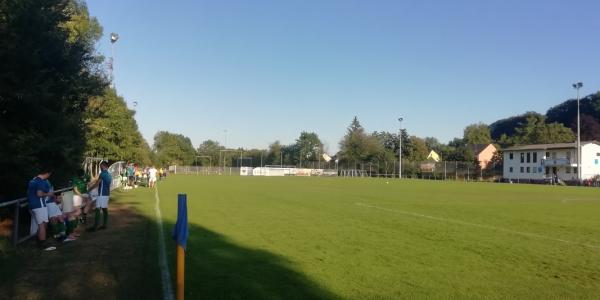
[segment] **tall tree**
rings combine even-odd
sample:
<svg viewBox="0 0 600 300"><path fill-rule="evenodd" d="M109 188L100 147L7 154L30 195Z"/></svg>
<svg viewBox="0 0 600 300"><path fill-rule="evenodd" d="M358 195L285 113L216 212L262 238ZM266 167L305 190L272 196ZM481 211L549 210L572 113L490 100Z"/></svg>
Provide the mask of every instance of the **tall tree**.
<svg viewBox="0 0 600 300"><path fill-rule="evenodd" d="M158 131L154 137L154 150L156 154L158 162L162 165L192 165L196 157L196 152L190 139L184 135L171 133L166 131Z"/></svg>
<svg viewBox="0 0 600 300"><path fill-rule="evenodd" d="M582 114L580 118L580 123L581 139L585 141L595 140L600 142L600 120L593 117L593 116L586 114ZM576 124L573 126L571 126L576 128Z"/></svg>
<svg viewBox="0 0 600 300"><path fill-rule="evenodd" d="M278 141L276 141L269 145L269 146L267 158L267 164L274 165L278 165L283 164L282 147L281 143Z"/></svg>
<svg viewBox="0 0 600 300"><path fill-rule="evenodd" d="M473 124L467 126L464 130L463 138L468 145L483 144L488 144L492 142L490 131L489 127L485 124L481 123Z"/></svg>
<svg viewBox="0 0 600 300"><path fill-rule="evenodd" d="M514 138L515 144L536 144L555 143L572 142L575 140L575 136L570 129L561 124L557 123L546 124L546 117L542 116L531 116L527 118L527 123L516 129L516 135Z"/></svg>
<svg viewBox="0 0 600 300"><path fill-rule="evenodd" d="M101 157L111 160L119 160L134 161L146 165L151 163L150 156L150 149L147 143L139 131L136 120L134 119L135 111L129 109L124 99L116 94L115 90L111 88L107 88L102 96L92 97L89 101L84 114L84 122L86 130L86 156Z"/></svg>
<svg viewBox="0 0 600 300"><path fill-rule="evenodd" d="M90 97L101 94L106 84L100 65L102 58L96 54L93 47L102 30L95 19L90 18L84 3L66 0L0 0L0 139L2 143L0 150L0 168L12 171L0 173L0 198L22 194L23 184L35 174L43 164L55 170L52 181L56 185L63 185L79 166L82 160L85 142L82 113ZM88 26L75 25L87 22ZM80 34L74 35L74 27Z"/></svg>
<svg viewBox="0 0 600 300"><path fill-rule="evenodd" d="M340 152L342 159L355 164L369 161L373 158L375 158L380 151L381 143L380 145L375 137L366 134L357 117L354 117L353 121L347 129L347 133L340 142Z"/></svg>
<svg viewBox="0 0 600 300"><path fill-rule="evenodd" d="M211 166L216 166L220 165L219 158L220 160L220 150L224 150L226 148L218 143L220 142L212 140L207 140L202 142L198 148L197 153L198 155L203 157L198 158L197 162L201 165L206 166L213 165Z"/></svg>
<svg viewBox="0 0 600 300"><path fill-rule="evenodd" d="M295 144L299 162L300 161L317 161L321 158L318 157L323 153L323 144L316 133L303 131L300 135Z"/></svg>
<svg viewBox="0 0 600 300"><path fill-rule="evenodd" d="M514 116L496 121L489 125L491 137L494 140L500 140L502 135L504 135L507 137L511 137L516 134L516 129L522 126L527 123L527 118L530 116L541 116L541 114L534 112L527 112L520 115Z"/></svg>
<svg viewBox="0 0 600 300"><path fill-rule="evenodd" d="M410 143L409 154L407 158L411 161L419 162L424 161L425 161L428 155L429 151L427 146L425 140L415 136L411 136L410 139Z"/></svg>

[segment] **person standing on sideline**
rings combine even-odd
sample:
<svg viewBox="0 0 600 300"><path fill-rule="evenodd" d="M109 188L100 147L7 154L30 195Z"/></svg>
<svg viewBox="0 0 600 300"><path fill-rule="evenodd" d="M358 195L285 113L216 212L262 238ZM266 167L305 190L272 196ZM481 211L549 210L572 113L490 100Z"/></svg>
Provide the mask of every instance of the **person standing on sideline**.
<svg viewBox="0 0 600 300"><path fill-rule="evenodd" d="M158 171L157 170L153 165L148 171L148 177L149 187L151 188L155 187L157 179L157 177L156 176Z"/></svg>
<svg viewBox="0 0 600 300"><path fill-rule="evenodd" d="M40 173L29 182L28 187L28 202L33 220L38 226L37 230L38 244L42 250L49 251L56 250L56 247L46 245L46 237L48 220L48 211L46 207L45 198L48 197L54 197L54 193L50 190L50 186L47 181L51 174L51 172L47 169L43 169Z"/></svg>
<svg viewBox="0 0 600 300"><path fill-rule="evenodd" d="M133 188L135 181L135 171L133 163L130 163L127 168L127 172L128 182L129 186Z"/></svg>
<svg viewBox="0 0 600 300"><path fill-rule="evenodd" d="M98 179L93 185L91 189L98 187L98 194L96 202L95 215L94 226L88 229L90 231L95 231L98 229L106 229L108 222L108 205L110 193L110 189L112 181L112 177L108 170L108 163L104 161L100 164L101 171ZM103 216L103 226L98 227L100 219L100 213L101 209Z"/></svg>

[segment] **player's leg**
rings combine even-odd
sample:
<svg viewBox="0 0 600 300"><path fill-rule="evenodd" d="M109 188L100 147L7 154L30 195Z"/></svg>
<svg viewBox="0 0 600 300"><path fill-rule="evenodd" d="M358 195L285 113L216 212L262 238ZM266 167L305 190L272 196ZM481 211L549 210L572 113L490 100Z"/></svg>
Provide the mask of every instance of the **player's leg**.
<svg viewBox="0 0 600 300"><path fill-rule="evenodd" d="M62 217L62 212L58 206L54 203L47 203L46 207L48 212L48 216L50 220L50 227L54 238L61 238L66 237L64 222L64 220Z"/></svg>
<svg viewBox="0 0 600 300"><path fill-rule="evenodd" d="M108 211L108 207L109 197L107 196L103 196L101 207L103 216L103 224L100 228L100 229L104 229L107 227L108 223L109 214Z"/></svg>
<svg viewBox="0 0 600 300"><path fill-rule="evenodd" d="M37 234L38 239L37 241L39 246L42 250L51 251L57 249L54 247L49 247L46 242L47 232L47 225L49 220L48 217L48 212L45 206L40 208L34 209L32 211L32 216L38 225L38 229Z"/></svg>
<svg viewBox="0 0 600 300"><path fill-rule="evenodd" d="M109 214L108 212L108 208L102 208L103 216L103 225L99 228L102 229L106 229L107 227Z"/></svg>
<svg viewBox="0 0 600 300"><path fill-rule="evenodd" d="M87 231L91 231L92 232L97 230L99 225L100 213L100 207L98 207L98 203L96 203L96 207L94 210L94 222L93 226L87 229ZM98 200L95 201L98 202Z"/></svg>
<svg viewBox="0 0 600 300"><path fill-rule="evenodd" d="M72 212L68 213L65 217L66 225L66 229L67 239L65 239L65 242L67 242L75 240L79 235L76 230L78 225L78 218L81 213L81 209L80 208L76 206Z"/></svg>

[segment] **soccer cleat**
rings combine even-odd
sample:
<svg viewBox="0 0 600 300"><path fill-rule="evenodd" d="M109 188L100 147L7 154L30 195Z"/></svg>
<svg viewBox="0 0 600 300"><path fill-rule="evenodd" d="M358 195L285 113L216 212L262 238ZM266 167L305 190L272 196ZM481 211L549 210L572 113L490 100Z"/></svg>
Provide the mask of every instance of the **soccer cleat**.
<svg viewBox="0 0 600 300"><path fill-rule="evenodd" d="M50 246L45 248L44 247L43 251L52 251L56 250L56 247L52 246Z"/></svg>
<svg viewBox="0 0 600 300"><path fill-rule="evenodd" d="M72 237L68 237L64 239L63 242L63 243L67 243L73 241L74 241L77 239Z"/></svg>

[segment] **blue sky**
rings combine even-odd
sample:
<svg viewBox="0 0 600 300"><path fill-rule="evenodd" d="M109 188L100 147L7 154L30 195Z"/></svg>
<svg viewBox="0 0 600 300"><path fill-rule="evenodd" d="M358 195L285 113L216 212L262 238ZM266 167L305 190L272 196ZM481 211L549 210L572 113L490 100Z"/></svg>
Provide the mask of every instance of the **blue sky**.
<svg viewBox="0 0 600 300"><path fill-rule="evenodd" d="M367 131L397 131L397 116L404 116L403 126L412 134L423 137L434 136L444 142L461 135L465 125L478 122L490 123L498 119L529 111L545 112L549 108L575 95L570 83L584 81L582 95L600 90L600 1L249 1L179 1L87 0L90 13L98 18L106 35L99 44L99 50L106 55L110 54L109 32L117 32L121 37L115 48L115 79L117 90L131 103L138 102L136 119L145 138L151 143L153 135L159 130L181 133L191 138L195 146L207 139L213 139L232 147L263 147L276 140L291 144L302 131L316 131L332 153L338 149L338 144L353 116L357 116Z"/></svg>

